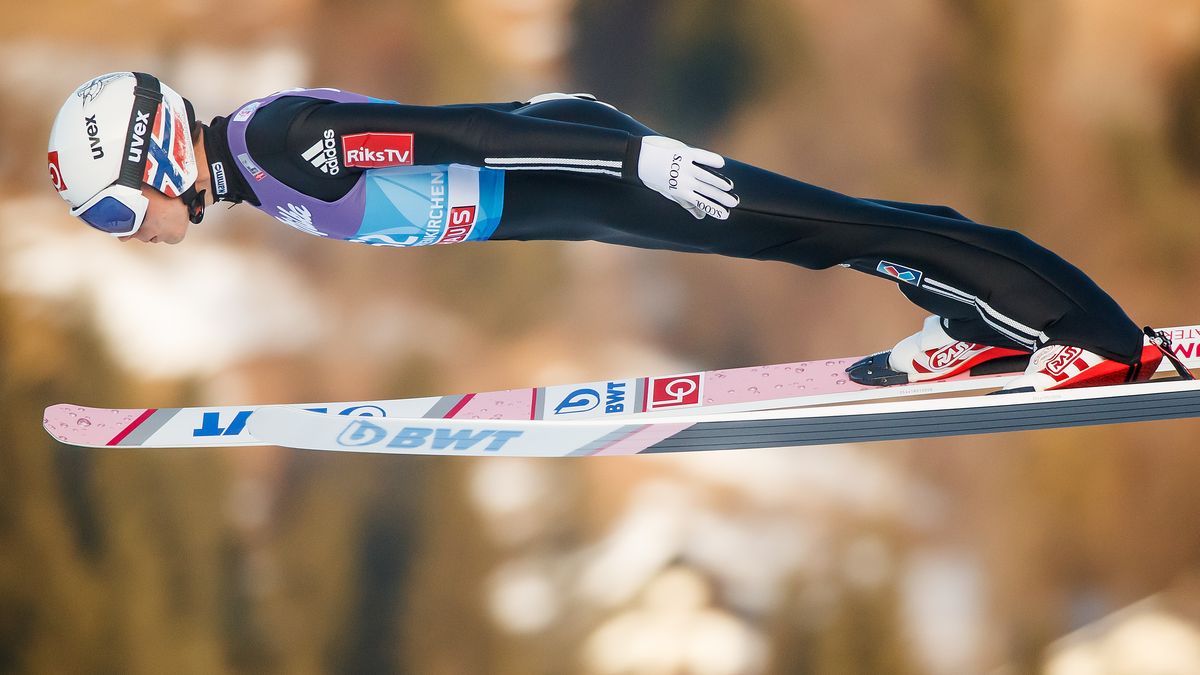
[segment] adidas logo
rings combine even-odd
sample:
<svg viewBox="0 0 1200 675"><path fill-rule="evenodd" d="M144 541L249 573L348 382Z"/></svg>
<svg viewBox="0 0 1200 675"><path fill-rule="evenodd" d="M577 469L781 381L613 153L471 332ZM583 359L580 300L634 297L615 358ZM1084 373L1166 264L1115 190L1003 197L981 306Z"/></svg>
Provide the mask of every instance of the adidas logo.
<svg viewBox="0 0 1200 675"><path fill-rule="evenodd" d="M302 153L302 157L316 168L330 175L337 175L340 171L338 160L335 135L331 128L324 131L323 137Z"/></svg>

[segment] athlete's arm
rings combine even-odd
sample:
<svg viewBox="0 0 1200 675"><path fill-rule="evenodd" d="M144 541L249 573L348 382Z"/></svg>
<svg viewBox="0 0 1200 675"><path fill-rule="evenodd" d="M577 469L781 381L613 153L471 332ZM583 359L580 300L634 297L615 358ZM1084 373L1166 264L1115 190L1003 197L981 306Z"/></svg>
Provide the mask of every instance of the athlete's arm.
<svg viewBox="0 0 1200 675"><path fill-rule="evenodd" d="M288 145L300 145L310 136L317 138L329 128L343 145L345 136L367 133L412 133L412 155L406 163L433 165L454 163L511 170L557 170L636 180L636 161L627 161L637 148L636 138L624 131L516 115L492 107L463 105L431 107L381 103L335 103L315 102L295 118L288 136L297 138ZM351 160L346 168L356 168Z"/></svg>
<svg viewBox="0 0 1200 675"><path fill-rule="evenodd" d="M289 184L320 182L309 194L332 200L347 192L361 170L391 166L461 164L513 171L557 171L628 181L654 189L700 218L706 215L724 219L738 200L732 193L732 183L714 171L725 163L721 156L661 137L640 137L618 129L512 114L505 105L414 106L389 103L337 103L285 96L257 113L247 138L252 154L279 166Z"/></svg>

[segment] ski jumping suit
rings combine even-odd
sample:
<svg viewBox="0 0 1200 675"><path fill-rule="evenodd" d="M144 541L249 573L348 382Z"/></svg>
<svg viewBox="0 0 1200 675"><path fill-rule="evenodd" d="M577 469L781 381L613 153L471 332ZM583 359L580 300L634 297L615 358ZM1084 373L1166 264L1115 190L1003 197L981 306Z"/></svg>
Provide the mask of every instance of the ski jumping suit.
<svg viewBox="0 0 1200 675"><path fill-rule="evenodd" d="M1142 333L1111 297L1075 267L1017 232L977 224L948 207L850 197L729 159L721 170L742 200L726 220L700 219L641 183L636 172L642 136L660 135L609 105L582 95L539 97L532 102L437 106L410 106L331 89L297 89L248 102L227 118L215 117L204 136L217 201L250 202L279 220L312 234L385 246L407 246L486 240L590 240L622 245L786 262L816 270L841 265L893 281L912 302L943 318L943 327L955 339L1031 350L1052 343L1076 345L1129 365L1141 354Z"/></svg>

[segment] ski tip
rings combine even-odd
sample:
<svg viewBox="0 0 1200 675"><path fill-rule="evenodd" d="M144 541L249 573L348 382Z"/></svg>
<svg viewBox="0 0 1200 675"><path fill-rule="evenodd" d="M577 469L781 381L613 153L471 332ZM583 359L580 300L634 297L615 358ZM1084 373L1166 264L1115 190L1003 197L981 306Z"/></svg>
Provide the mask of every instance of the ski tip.
<svg viewBox="0 0 1200 675"><path fill-rule="evenodd" d="M81 428L89 428L91 424L89 408L77 405L64 403L52 405L45 408L43 416L43 427L48 434L60 442L75 445L80 445L78 435Z"/></svg>
<svg viewBox="0 0 1200 675"><path fill-rule="evenodd" d="M111 445L111 441L143 416L147 411L143 409L101 409L71 404L55 404L44 409L43 427L50 436L63 443L84 447L105 447Z"/></svg>

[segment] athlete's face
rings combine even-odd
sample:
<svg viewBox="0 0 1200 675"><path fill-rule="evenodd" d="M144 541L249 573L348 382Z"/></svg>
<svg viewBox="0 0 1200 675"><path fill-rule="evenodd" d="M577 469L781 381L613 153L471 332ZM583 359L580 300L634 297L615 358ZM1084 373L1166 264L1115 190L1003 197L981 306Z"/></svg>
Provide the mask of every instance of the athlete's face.
<svg viewBox="0 0 1200 675"><path fill-rule="evenodd" d="M190 223L185 205L177 198L171 198L148 186L143 186L143 194L149 201L146 215L138 231L131 236L121 237L122 242L134 239L148 243L159 243L176 244L183 240Z"/></svg>

